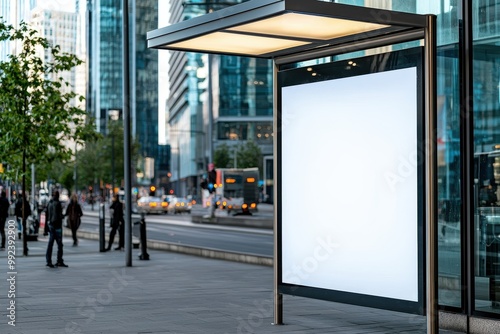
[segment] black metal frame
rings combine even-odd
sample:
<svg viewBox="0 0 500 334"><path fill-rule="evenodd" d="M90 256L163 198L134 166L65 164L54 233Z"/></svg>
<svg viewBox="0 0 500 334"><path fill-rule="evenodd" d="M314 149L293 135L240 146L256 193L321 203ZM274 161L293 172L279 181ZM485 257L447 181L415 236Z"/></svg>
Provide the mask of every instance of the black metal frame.
<svg viewBox="0 0 500 334"><path fill-rule="evenodd" d="M417 117L416 121L417 131L417 152L424 152L425 148L424 115L424 71L423 48L419 48L407 49L346 60L336 61L329 63L309 66L314 72L331 74L315 80L307 80L312 78L306 68L298 68L290 69L285 65L278 67L278 77L277 116L278 122L275 134L276 135L278 172L275 176L277 187L277 203L282 203L282 170L287 167L282 165L282 130L281 88L301 83L327 81L373 73L377 73L411 67L417 67ZM278 275L278 289L280 293L331 301L403 312L421 314L425 314L425 193L425 155L418 154L418 216L417 220L418 224L417 230L418 238L418 301L414 302L348 292L284 283L282 275L282 231L283 223L281 205L277 211L277 234L279 242L278 253L275 259L279 268ZM376 57L383 57L389 53L389 59L383 67L373 68ZM346 71L342 70L348 65L348 61L353 61L359 64L358 68L363 70Z"/></svg>

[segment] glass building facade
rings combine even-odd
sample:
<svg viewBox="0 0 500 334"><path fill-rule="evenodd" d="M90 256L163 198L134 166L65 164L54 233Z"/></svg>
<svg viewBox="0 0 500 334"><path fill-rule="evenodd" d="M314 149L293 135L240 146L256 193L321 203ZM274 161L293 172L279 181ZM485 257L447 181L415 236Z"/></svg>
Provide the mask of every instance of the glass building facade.
<svg viewBox="0 0 500 334"><path fill-rule="evenodd" d="M175 193L182 196L191 195L200 195L199 178L206 174L207 167L217 147L222 144L232 147L251 140L259 146L264 156L272 156L273 135L272 130L273 107L272 92L272 62L267 60L230 56L210 55L195 53L172 52L169 62L170 95L167 102L168 142L171 148L171 186ZM214 1L195 0L187 2L170 1L170 22L175 23L243 2L242 0L224 1Z"/></svg>
<svg viewBox="0 0 500 334"><path fill-rule="evenodd" d="M438 35L437 83L438 97L437 103L438 195L438 247L439 303L441 311L469 320L464 322L454 321L448 326L479 333L499 332L500 322L494 321L487 326L482 325L480 319L500 320L500 187L500 66L500 0L477 0L471 1L449 0L338 0L333 2L422 14L433 14L437 15Z"/></svg>
<svg viewBox="0 0 500 334"><path fill-rule="evenodd" d="M158 73L158 52L147 48L146 33L158 27L158 2L154 0L129 2L129 33L130 95L131 133L140 145L139 153L143 159L137 163L139 169L145 170L145 164L154 161L154 167L151 173L144 174L144 180L145 184L155 183L158 176L160 164L164 164L165 154L161 155L158 139L158 77L150 73ZM112 119L111 115L118 113L120 119L122 119L123 103L123 67L122 36L123 14L120 1L106 0L89 0L87 4L88 18L88 33L89 45L87 49L89 62L89 85L87 97L87 107L91 115L95 117L98 131L103 134L107 134L108 124Z"/></svg>

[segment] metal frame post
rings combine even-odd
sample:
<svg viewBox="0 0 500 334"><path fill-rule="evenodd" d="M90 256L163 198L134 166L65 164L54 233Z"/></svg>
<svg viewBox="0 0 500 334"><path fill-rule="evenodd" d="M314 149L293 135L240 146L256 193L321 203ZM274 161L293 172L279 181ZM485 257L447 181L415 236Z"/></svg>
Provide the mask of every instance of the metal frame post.
<svg viewBox="0 0 500 334"><path fill-rule="evenodd" d="M126 266L132 266L132 245L131 222L131 175L130 128L130 121L131 117L130 112L130 84L129 61L129 22L128 17L129 13L128 6L128 0L122 0L123 22L122 32L123 66L123 110L124 132L124 181L125 203L124 212L125 232L124 230L125 242Z"/></svg>
<svg viewBox="0 0 500 334"><path fill-rule="evenodd" d="M426 210L425 214L426 240L426 301L427 333L432 334L437 334L439 331L439 321L437 279L437 182L436 131L437 127L436 112L436 50L437 46L436 33L436 16L432 15L427 15L427 24L425 28L425 41L424 52L425 74L425 130L426 162L425 166Z"/></svg>
<svg viewBox="0 0 500 334"><path fill-rule="evenodd" d="M277 180L278 172L278 131L280 131L277 109L278 83L277 84L278 67L275 61L273 61L273 133L275 134L273 140L273 153L275 157L273 161L274 177L275 177L273 190L274 202L275 203L274 208L274 256L273 265L274 273L273 292L274 308L273 306L274 314L274 325L283 325L283 295L280 293L278 288L280 275L279 250L281 244L280 239L278 221L278 205L280 205L277 200L278 189L280 185Z"/></svg>

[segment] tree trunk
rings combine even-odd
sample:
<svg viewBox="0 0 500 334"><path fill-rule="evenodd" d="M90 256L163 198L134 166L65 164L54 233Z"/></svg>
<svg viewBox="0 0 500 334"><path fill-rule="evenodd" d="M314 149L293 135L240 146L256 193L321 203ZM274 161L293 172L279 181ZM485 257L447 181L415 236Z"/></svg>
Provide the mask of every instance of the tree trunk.
<svg viewBox="0 0 500 334"><path fill-rule="evenodd" d="M26 151L27 150L23 149L23 160L22 165L23 163L22 169L23 167L22 184L22 225L23 233L22 231L23 239L23 254L24 256L28 256L28 247L27 241L26 222L27 218L25 215L25 210L26 200L25 202L26 194L26 181L25 177L26 169Z"/></svg>

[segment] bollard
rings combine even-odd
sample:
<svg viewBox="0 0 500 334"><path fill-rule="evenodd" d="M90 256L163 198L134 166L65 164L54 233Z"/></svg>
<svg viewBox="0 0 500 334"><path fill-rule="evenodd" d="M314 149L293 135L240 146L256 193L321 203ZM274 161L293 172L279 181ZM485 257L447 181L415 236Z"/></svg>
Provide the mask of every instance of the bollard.
<svg viewBox="0 0 500 334"><path fill-rule="evenodd" d="M147 243L146 230L146 226L145 215L141 213L140 228L140 235L141 253L139 256L140 261L141 260L149 260L149 255L147 252Z"/></svg>
<svg viewBox="0 0 500 334"><path fill-rule="evenodd" d="M101 202L99 210L99 244L100 252L106 252L105 241L105 204Z"/></svg>

